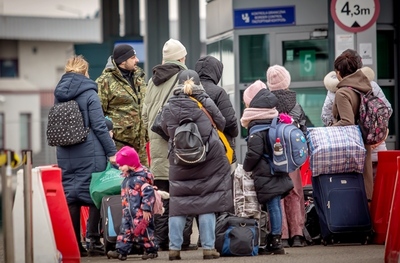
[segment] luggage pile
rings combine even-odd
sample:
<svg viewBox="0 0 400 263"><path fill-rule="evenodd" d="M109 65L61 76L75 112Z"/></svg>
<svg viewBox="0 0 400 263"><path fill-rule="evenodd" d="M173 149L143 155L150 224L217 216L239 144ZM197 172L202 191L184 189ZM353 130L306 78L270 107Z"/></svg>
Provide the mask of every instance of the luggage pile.
<svg viewBox="0 0 400 263"><path fill-rule="evenodd" d="M244 171L242 164L238 164L234 174L233 183L234 191L233 196L234 194L234 203L235 215L240 217L253 218L260 218L260 205L258 202L255 189L254 188L254 182L251 176L251 172Z"/></svg>
<svg viewBox="0 0 400 263"><path fill-rule="evenodd" d="M258 203L256 193L254 187L254 182L249 172L245 172L242 165L238 164L234 174L233 182L234 202L234 214L230 213L223 213L217 218L216 227L216 238L215 247L221 256L257 256L260 242L260 219L262 214L260 204Z"/></svg>
<svg viewBox="0 0 400 263"><path fill-rule="evenodd" d="M318 215L323 245L338 243L367 243L371 237L372 230L372 226L364 184L363 173L366 152L360 130L357 125L338 127L340 126L310 128L308 132L307 139L309 144L310 166L312 174L313 199Z"/></svg>

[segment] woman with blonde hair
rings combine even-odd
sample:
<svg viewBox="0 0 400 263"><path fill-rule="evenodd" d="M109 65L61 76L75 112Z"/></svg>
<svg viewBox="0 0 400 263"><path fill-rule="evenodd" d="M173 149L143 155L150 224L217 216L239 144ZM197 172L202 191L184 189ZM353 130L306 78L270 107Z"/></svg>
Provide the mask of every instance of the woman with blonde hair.
<svg viewBox="0 0 400 263"><path fill-rule="evenodd" d="M169 138L168 144L170 149L174 146L174 139L175 131L181 123L189 120L197 125L202 140L207 149L205 161L186 165L175 163L175 151L170 151L169 158L170 167L169 172L170 195L169 208L169 260L181 260L180 252L182 248L184 227L187 215L199 215L199 222L200 238L203 251L203 259L216 259L220 255L214 248L216 217L214 213L231 211L233 207L232 184L229 161L226 157L225 150L216 130L212 125L211 121L204 111L199 108L198 101L204 108L214 121L219 130L223 130L225 126L225 119L213 101L205 92L200 82L198 74L192 70L185 70L180 73L177 87L174 91L174 95L169 99L163 110L161 118L161 128Z"/></svg>
<svg viewBox="0 0 400 263"><path fill-rule="evenodd" d="M72 100L76 101L82 114L85 127L89 127L89 133L84 142L67 146L57 146L57 162L62 171L62 182L73 225L81 256L93 255L98 254L104 254L104 248L100 241L98 226L100 218L100 212L94 204L90 195L89 189L92 173L104 171L108 160L114 161L115 158L116 148L112 140L109 135L99 98L97 94L97 84L89 78L88 70L89 68L88 62L80 55L71 57L67 62L65 66L65 73L61 78L54 91L55 100L55 104ZM90 239L90 243L88 253L81 244L80 225L80 210L81 206L90 206L89 214L88 235Z"/></svg>

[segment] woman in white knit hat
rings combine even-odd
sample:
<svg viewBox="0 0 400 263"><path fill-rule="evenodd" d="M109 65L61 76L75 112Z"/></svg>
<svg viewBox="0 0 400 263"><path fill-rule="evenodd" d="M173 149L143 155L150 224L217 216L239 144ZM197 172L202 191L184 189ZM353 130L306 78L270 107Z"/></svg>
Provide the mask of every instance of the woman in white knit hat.
<svg viewBox="0 0 400 263"><path fill-rule="evenodd" d="M288 174L293 181L294 189L281 201L282 211L282 243L284 247L289 247L290 244L294 247L304 247L304 242L303 231L305 220L304 197L300 169ZM306 117L304 111L301 106L296 100L296 95L295 91L290 90L289 86L291 82L291 77L289 72L282 66L278 65L270 66L266 72L267 86L278 99L278 103L276 107L279 113L285 113L290 115L294 120L293 124L297 125L302 130L305 135L307 130L306 123Z"/></svg>
<svg viewBox="0 0 400 263"><path fill-rule="evenodd" d="M162 51L163 59L161 64L157 65L152 69L153 75L149 81L143 105L142 117L145 127L147 127L150 144L151 169L155 177L155 185L161 190L169 192L169 164L167 156L168 154L168 142L159 135L151 130L152 125L160 108L164 105L173 92L178 83L178 73L188 68L185 64L187 51L184 45L178 40L172 38L165 42ZM161 216L155 216L155 239L159 246L160 250L169 250L168 226L169 200L164 200L164 207L166 212ZM181 250L190 250L199 248L194 244L190 244L191 224L187 224L185 228L184 241L184 245Z"/></svg>

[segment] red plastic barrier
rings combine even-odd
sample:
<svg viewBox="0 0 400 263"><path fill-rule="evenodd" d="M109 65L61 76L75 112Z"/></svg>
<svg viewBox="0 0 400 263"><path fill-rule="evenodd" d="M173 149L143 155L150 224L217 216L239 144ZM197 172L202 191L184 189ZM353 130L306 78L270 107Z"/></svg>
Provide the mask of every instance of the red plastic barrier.
<svg viewBox="0 0 400 263"><path fill-rule="evenodd" d="M400 262L400 223L399 225L400 219L400 156L397 159L397 172L394 187L394 191L393 198L391 204L389 219L387 232L385 244L385 263L396 263Z"/></svg>
<svg viewBox="0 0 400 263"><path fill-rule="evenodd" d="M57 167L45 166L39 168L41 172L41 176L47 202L57 248L61 252L63 259L63 263L80 263L80 254L73 227L61 180L61 169Z"/></svg>
<svg viewBox="0 0 400 263"><path fill-rule="evenodd" d="M389 216L391 201L393 194L394 186L397 170L397 157L400 156L400 150L390 150L378 152L378 162L375 182L374 185L373 195L371 205L371 217L375 233L374 238L374 243L379 244L384 244L386 238L386 234L388 225Z"/></svg>
<svg viewBox="0 0 400 263"><path fill-rule="evenodd" d="M89 207L85 206L82 206L80 212L81 231L81 233L83 240L86 240L86 234L87 222L89 215Z"/></svg>
<svg viewBox="0 0 400 263"><path fill-rule="evenodd" d="M146 152L147 154L149 168L151 166L151 162L150 151L150 142L147 142L146 145Z"/></svg>
<svg viewBox="0 0 400 263"><path fill-rule="evenodd" d="M302 185L303 187L307 185L311 185L312 184L311 181L312 173L310 167L310 165L309 156L306 161L300 169L302 181Z"/></svg>

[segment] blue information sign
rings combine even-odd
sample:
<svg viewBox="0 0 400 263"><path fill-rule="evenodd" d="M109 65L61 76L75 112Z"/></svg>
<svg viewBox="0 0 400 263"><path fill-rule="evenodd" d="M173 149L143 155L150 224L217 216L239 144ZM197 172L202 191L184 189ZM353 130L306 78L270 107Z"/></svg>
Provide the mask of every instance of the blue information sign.
<svg viewBox="0 0 400 263"><path fill-rule="evenodd" d="M254 9L242 9L234 10L234 27L237 28L249 27L264 26L262 27L269 26L294 25L295 25L295 6L287 6L283 7L262 8Z"/></svg>

